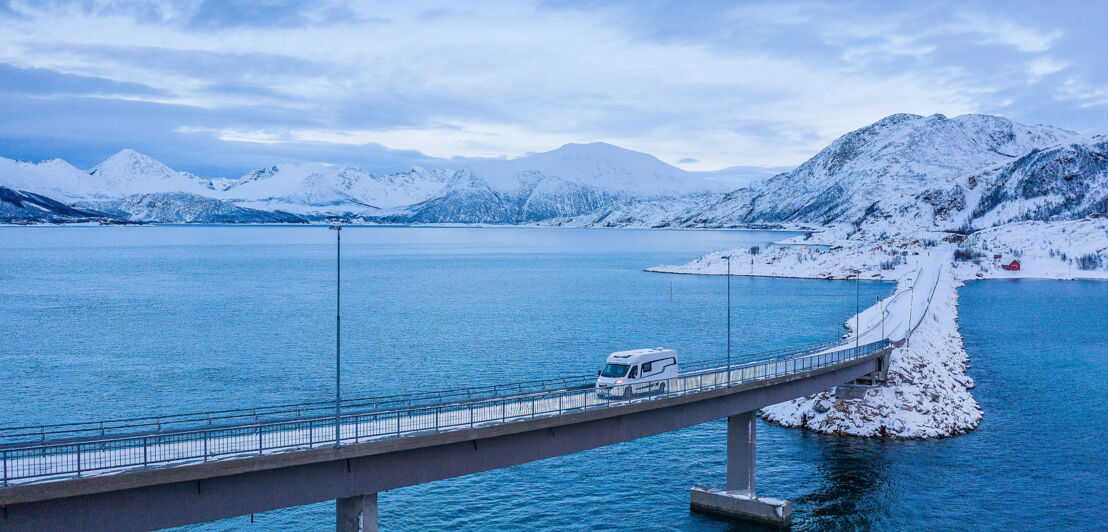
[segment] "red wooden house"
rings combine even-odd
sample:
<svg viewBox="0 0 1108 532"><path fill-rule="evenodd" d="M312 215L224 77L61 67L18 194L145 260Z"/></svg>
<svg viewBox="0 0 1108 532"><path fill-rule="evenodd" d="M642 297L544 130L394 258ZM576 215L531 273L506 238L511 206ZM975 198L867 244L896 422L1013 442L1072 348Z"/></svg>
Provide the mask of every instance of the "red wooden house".
<svg viewBox="0 0 1108 532"><path fill-rule="evenodd" d="M1012 262L1006 265L1001 266L1004 270L1011 271L1020 271L1021 265L1018 260L1013 260Z"/></svg>

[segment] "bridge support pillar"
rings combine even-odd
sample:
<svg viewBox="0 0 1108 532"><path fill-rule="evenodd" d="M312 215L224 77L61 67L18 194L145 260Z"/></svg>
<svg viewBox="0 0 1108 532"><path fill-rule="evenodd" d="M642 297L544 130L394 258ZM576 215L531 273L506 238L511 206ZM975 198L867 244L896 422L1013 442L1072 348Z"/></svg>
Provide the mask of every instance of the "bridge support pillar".
<svg viewBox="0 0 1108 532"><path fill-rule="evenodd" d="M365 495L336 499L336 532L377 532L378 504L377 493Z"/></svg>
<svg viewBox="0 0 1108 532"><path fill-rule="evenodd" d="M755 494L756 420L754 411L728 417L727 428L727 471L726 490L721 490L702 485L694 486L690 492L690 508L696 511L776 525L788 525L791 520L791 507L789 502L765 497L759 497Z"/></svg>
<svg viewBox="0 0 1108 532"><path fill-rule="evenodd" d="M867 387L860 392L863 396L867 388L882 385L886 382L890 362L891 348L882 356L875 359L876 366L875 371L857 379L846 386L853 386L855 385ZM835 393L839 394L838 386ZM851 399L857 397L847 397Z"/></svg>

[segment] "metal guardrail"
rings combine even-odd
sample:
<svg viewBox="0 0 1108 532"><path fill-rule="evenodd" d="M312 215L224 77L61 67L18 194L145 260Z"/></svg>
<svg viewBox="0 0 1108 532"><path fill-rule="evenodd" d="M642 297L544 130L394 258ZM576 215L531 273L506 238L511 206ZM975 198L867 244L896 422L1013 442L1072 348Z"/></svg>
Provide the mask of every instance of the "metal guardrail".
<svg viewBox="0 0 1108 532"><path fill-rule="evenodd" d="M332 401L311 402L280 404L240 409L230 409L141 417L41 425L0 427L0 449L15 444L57 442L61 440L71 440L112 437L140 433L162 433L202 426L219 427L249 423L284 421L331 416L336 404ZM342 411L351 413L427 405L433 405L542 392L550 390L592 386L595 382L594 374L501 384L349 399L342 400ZM763 360L784 356L793 356L838 345L842 341L828 341L800 347L779 349L743 355L738 361ZM725 365L724 358L681 366L688 372Z"/></svg>
<svg viewBox="0 0 1108 532"><path fill-rule="evenodd" d="M871 354L889 345L887 339L860 346L837 350L812 346L785 355L696 370L671 379L651 383L665 385L660 391L627 399L599 398L591 388L596 378L589 375L586 389L579 385L477 399L345 413L340 418L340 443L344 445L372 440L401 437L513 422L621 405L630 401L653 400L795 374L848 362ZM203 426L173 431L87 438L74 441L23 443L0 448L2 467L2 485L82 476L90 473L101 474L219 460L271 453L335 446L335 423L334 415L221 426ZM572 383L578 376L563 380Z"/></svg>
<svg viewBox="0 0 1108 532"><path fill-rule="evenodd" d="M941 275L943 264L941 264L936 274L935 281L924 308L920 315L919 319L914 326L909 323L909 327L910 327L905 336L906 338L910 339L911 335L920 324L922 324L926 315L938 285L941 281ZM913 284L913 289L914 291L915 284Z"/></svg>

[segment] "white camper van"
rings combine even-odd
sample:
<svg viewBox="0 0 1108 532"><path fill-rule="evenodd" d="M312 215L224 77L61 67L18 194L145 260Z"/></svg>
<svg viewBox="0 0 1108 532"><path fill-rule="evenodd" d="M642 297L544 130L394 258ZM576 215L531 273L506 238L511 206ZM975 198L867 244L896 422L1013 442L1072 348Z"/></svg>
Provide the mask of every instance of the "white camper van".
<svg viewBox="0 0 1108 532"><path fill-rule="evenodd" d="M629 399L634 395L652 392L665 393L667 384L666 379L678 377L678 360L676 351L659 347L651 349L643 349L615 352L608 356L605 368L598 373L596 392L599 398L620 398Z"/></svg>

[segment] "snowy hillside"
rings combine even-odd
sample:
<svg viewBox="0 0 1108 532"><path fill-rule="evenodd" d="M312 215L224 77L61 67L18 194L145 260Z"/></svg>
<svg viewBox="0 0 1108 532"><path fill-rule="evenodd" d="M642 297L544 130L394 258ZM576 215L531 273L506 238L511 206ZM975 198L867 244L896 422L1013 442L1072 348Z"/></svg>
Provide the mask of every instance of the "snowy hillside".
<svg viewBox="0 0 1108 532"><path fill-rule="evenodd" d="M960 177L1010 162L1033 150L1054 145L1073 137L1074 133L1046 126L1025 126L1000 117L981 115L965 115L953 118L900 114L887 117L871 125L844 135L792 172L778 175L753 188L749 198L743 195L719 203L700 213L699 218L720 221L765 222L802 222L822 224L853 221L875 212L894 213L926 189L948 186Z"/></svg>
<svg viewBox="0 0 1108 532"><path fill-rule="evenodd" d="M471 169L464 169L454 174L445 190L437 197L384 216L383 221L411 223L482 223L515 224L542 220L590 211L604 205L616 201L619 197L605 191L558 178L536 174L518 175L519 181L513 189L497 190L482 176L476 175Z"/></svg>
<svg viewBox="0 0 1108 532"><path fill-rule="evenodd" d="M99 189L87 173L60 159L53 159L36 163L14 160L0 157L0 185L14 189L44 195L60 200L72 201L95 196Z"/></svg>
<svg viewBox="0 0 1108 532"><path fill-rule="evenodd" d="M649 228L664 228L674 226L676 221L683 221L721 198L723 194L713 193L702 193L680 197L626 201L598 208L580 215L554 218L542 221L540 225L564 227L595 227L618 228L630 227Z"/></svg>
<svg viewBox="0 0 1108 532"><path fill-rule="evenodd" d="M130 149L124 149L88 171L88 179L96 189L90 197L104 198L167 192L186 192L194 194L202 194L211 192L193 176L175 171L162 163L148 156Z"/></svg>
<svg viewBox="0 0 1108 532"><path fill-rule="evenodd" d="M722 190L726 185L671 166L647 154L628 150L604 143L568 144L555 150L510 160L487 160L471 162L466 168L456 173L440 196L387 215L384 220L426 223L532 223L556 218L571 217L632 200L656 201L662 198L670 200L693 194Z"/></svg>
<svg viewBox="0 0 1108 532"><path fill-rule="evenodd" d="M968 179L966 187L976 183L980 188L980 199L973 203L970 219L974 227L988 227L1019 220L1035 220L1074 219L1093 214L1108 215L1108 136L1099 135L1044 150L1036 150L1000 168L991 170Z"/></svg>
<svg viewBox="0 0 1108 532"><path fill-rule="evenodd" d="M416 169L384 175L375 175L350 165L342 167L317 163L273 166L244 175L216 196L246 207L270 210L278 209L309 215L352 216L389 222L416 223L521 223L579 214L629 198L666 197L722 188L722 184L689 173L664 163L651 156L602 143L567 145L555 150L510 160L479 160L458 171Z"/></svg>
<svg viewBox="0 0 1108 532"><path fill-rule="evenodd" d="M49 222L50 223L63 223L86 222L101 218L101 214L74 208L42 195L0 187L0 223L12 223L16 224Z"/></svg>
<svg viewBox="0 0 1108 532"><path fill-rule="evenodd" d="M96 200L77 202L74 206L78 208L93 210L130 221L157 223L305 223L305 219L299 216L280 211L272 212L241 207L229 202L184 192L168 192L166 193L138 194L119 199L105 200Z"/></svg>
<svg viewBox="0 0 1108 532"><path fill-rule="evenodd" d="M987 211L1005 202L1015 202L1007 207L1015 213L1007 219L1025 219L1028 207L1030 182L1039 178L1024 178L1016 184L1011 175L1037 175L1049 170L1085 176L1072 185L1054 187L1049 198L1040 193L1036 201L1049 203L1054 216L1076 209L1073 216L1106 211L1098 191L1108 187L1103 172L1096 173L1103 161L1096 154L1105 152L1095 144L1056 148L1079 137L1075 133L1047 126L1026 126L995 115L966 115L955 117L896 114L841 137L797 168L774 176L754 186L738 189L696 211L675 210L670 218L660 221L658 206L651 201L622 207L620 226L739 227L771 224L784 227L823 226L883 218L896 220L907 228L957 227L968 218L982 197L982 190L998 178L1007 183L1009 192L991 191ZM602 209L577 219L596 219L600 225L608 223ZM1004 215L996 215L988 221L994 223ZM1074 194L1083 195L1077 205ZM1089 188L1088 198L1081 188Z"/></svg>
<svg viewBox="0 0 1108 532"><path fill-rule="evenodd" d="M234 201L241 206L269 210L283 210L297 213L331 215L374 214L378 211L418 203L439 194L446 186L450 173L444 170L426 170L418 168L385 175L376 175L351 165L337 166L320 163L305 163L273 166L245 174L215 196Z"/></svg>
<svg viewBox="0 0 1108 532"><path fill-rule="evenodd" d="M766 167L739 165L712 171L698 171L693 174L708 180L727 185L725 190L750 187L759 184L776 175L792 171L796 167Z"/></svg>
<svg viewBox="0 0 1108 532"><path fill-rule="evenodd" d="M567 144L555 150L510 160L492 160L471 162L468 167L476 175L480 176L494 189L502 192L518 190L521 182L533 182L556 178L608 194L650 197L682 195L694 192L725 191L726 186L667 164L650 155L621 148L607 143L598 142L587 144Z"/></svg>
<svg viewBox="0 0 1108 532"><path fill-rule="evenodd" d="M210 191L193 176L175 171L146 155L127 149L119 152L87 172L81 170L58 158L37 163L0 158L0 185L44 195L63 201L72 201L114 198L135 194L182 191L200 194Z"/></svg>

